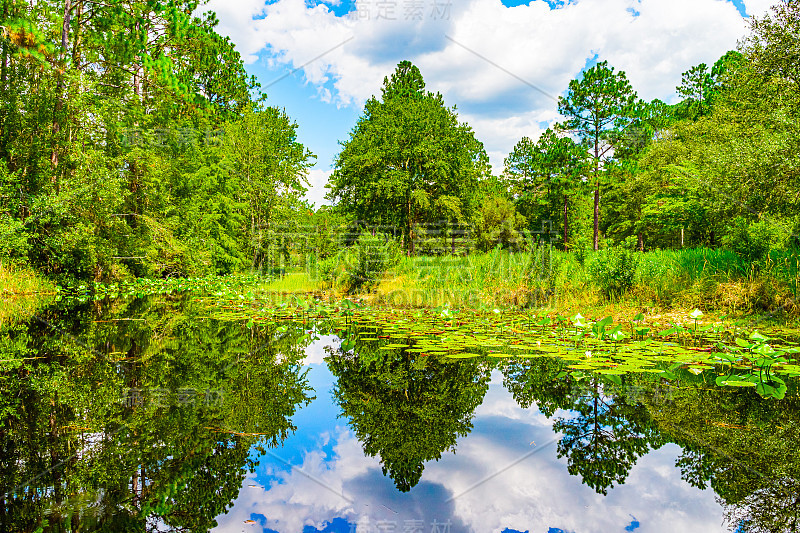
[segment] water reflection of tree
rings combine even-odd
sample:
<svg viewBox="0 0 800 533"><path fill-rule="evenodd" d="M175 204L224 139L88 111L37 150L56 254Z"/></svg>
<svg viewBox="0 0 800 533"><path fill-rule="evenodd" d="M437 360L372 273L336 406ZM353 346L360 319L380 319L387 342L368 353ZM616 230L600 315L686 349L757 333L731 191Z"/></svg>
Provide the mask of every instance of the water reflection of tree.
<svg viewBox="0 0 800 533"><path fill-rule="evenodd" d="M673 391L668 401L656 399L645 388L641 397L666 438L680 445L684 449L676 462L685 480L698 488L712 487L725 511L726 519L733 531L742 525L748 533L778 533L798 531L800 520L800 458L795 444L800 441L800 400L790 394L783 401L763 400L753 390L710 389L698 378L696 382L685 381Z"/></svg>
<svg viewBox="0 0 800 533"><path fill-rule="evenodd" d="M800 520L800 459L795 444L800 441L800 399L792 395L795 386L792 382L786 400L763 400L752 390L710 388L701 376L683 376L680 382L666 382L652 375L627 375L618 384L595 377L580 381L558 378L563 363L555 359L536 359L528 361L509 361L502 366L506 386L520 406L529 407L534 404L548 417L554 417L559 409L573 411L573 416L556 416L553 428L564 435L558 445L558 455L567 457L569 473L581 475L585 483L604 494L614 483L621 484L638 457L667 442L674 442L683 448L676 463L684 480L701 489L712 488L717 495L732 531L742 527L749 533L785 533L798 531Z"/></svg>
<svg viewBox="0 0 800 533"><path fill-rule="evenodd" d="M663 444L652 423L646 409L627 395L620 379L619 383L596 376L580 381L556 378L563 367L560 361L546 358L512 362L503 365L504 383L521 407L528 407L536 403L542 413L552 418L558 409L570 411L570 416L559 416L554 419L553 430L563 435L557 446L558 457L566 457L569 474L581 476L583 482L602 495L615 484L623 484L629 472L639 457L647 453L651 447L656 448Z"/></svg>
<svg viewBox="0 0 800 533"><path fill-rule="evenodd" d="M329 349L328 366L338 380L334 393L337 402L367 455L380 457L384 475L388 474L400 491L407 492L419 482L426 462L439 459L444 451L455 451L457 438L471 432L473 412L482 401L488 388L489 370L484 365L470 360L450 361L408 353L398 350L380 350L368 343L358 343L353 352L345 353L340 350Z"/></svg>
<svg viewBox="0 0 800 533"><path fill-rule="evenodd" d="M73 530L141 531L167 525L174 530L197 531L214 527L214 517L225 511L236 497L247 470L255 466L249 458L252 444L278 446L293 429L290 418L299 406L310 401L308 383L297 361L303 354L305 331L298 324L263 327L193 318L204 313L190 302L162 302L134 302L99 317L91 307L65 314L54 312L23 327L19 325L0 331L0 401L0 489L4 495L0 504L0 531L36 530L48 514L46 531L59 531L68 523ZM142 392L139 401L120 402L121 396L135 388Z"/></svg>

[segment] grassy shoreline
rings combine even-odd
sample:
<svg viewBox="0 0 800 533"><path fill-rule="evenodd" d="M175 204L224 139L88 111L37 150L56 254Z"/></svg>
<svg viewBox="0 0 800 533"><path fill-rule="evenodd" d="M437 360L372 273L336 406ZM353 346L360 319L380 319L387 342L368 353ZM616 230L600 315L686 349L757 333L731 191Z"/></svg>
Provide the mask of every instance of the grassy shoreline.
<svg viewBox="0 0 800 533"><path fill-rule="evenodd" d="M5 267L0 267L0 301L2 305L0 309L0 325L10 320L16 320L29 317L49 301L56 292L56 287L50 282L27 269L12 269Z"/></svg>
<svg viewBox="0 0 800 533"><path fill-rule="evenodd" d="M595 310L600 313L622 316L638 314L680 316L696 308L711 316L742 318L759 321L798 321L800 317L798 259L797 252L777 252L761 263L747 262L730 251L705 248L637 253L635 266L629 269L629 285L618 295L610 297L601 290L601 282L590 271L590 264L601 252L576 253L540 249L532 253L513 253L500 250L466 256L402 257L371 283L355 291L348 290L348 274L354 263L343 256L332 275L321 275L313 269L293 273L267 287L270 291L290 293L315 293L338 297L350 295L364 298L371 303L411 308L448 306L459 307L535 308L564 314L574 311Z"/></svg>
<svg viewBox="0 0 800 533"><path fill-rule="evenodd" d="M57 291L55 285L28 269L16 269L3 266L0 265L0 293L4 296L8 295L15 296L28 296L44 294L53 294Z"/></svg>
<svg viewBox="0 0 800 533"><path fill-rule="evenodd" d="M699 249L637 253L635 266L630 268L629 285L618 296L610 297L601 289L589 266L599 252L563 252L541 247L532 252L518 253L499 250L465 256L425 256L396 258L385 272L376 273L374 279L351 292L349 281L356 263L343 252L328 277L318 268L289 271L287 275L252 286L257 292L278 295L313 295L325 298L358 297L373 305L415 308L486 308L515 309L524 308L564 315L580 312L625 319L640 314L679 318L696 308L713 317L761 322L799 322L800 316L797 294L799 281L797 252L774 254L763 264L747 263L731 252L723 250ZM14 300L17 308L30 306L56 291L55 285L29 270L0 268L0 294L4 301ZM7 308L3 314L16 314Z"/></svg>

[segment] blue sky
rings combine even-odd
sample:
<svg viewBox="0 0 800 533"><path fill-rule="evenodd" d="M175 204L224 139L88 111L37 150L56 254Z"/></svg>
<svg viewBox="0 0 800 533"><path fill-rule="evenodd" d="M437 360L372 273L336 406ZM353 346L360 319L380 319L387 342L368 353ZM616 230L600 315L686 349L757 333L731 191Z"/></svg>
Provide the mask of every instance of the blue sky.
<svg viewBox="0 0 800 533"><path fill-rule="evenodd" d="M324 186L340 147L361 114L366 98L379 93L383 78L391 73L398 62L407 59L419 67L429 90L441 92L449 106L457 105L460 119L470 124L485 147L496 175L502 172L503 159L522 136L536 138L546 127L559 120L554 100L594 57L626 72L640 97L672 101L682 72L701 62L712 64L747 33L747 15L761 16L773 0L502 0L269 0L210 0L203 9L215 11L220 21L218 32L230 36L244 57L248 71L259 79L272 105L284 108L299 125L299 139L319 158L309 176L312 186L307 197L317 205L323 204Z"/></svg>

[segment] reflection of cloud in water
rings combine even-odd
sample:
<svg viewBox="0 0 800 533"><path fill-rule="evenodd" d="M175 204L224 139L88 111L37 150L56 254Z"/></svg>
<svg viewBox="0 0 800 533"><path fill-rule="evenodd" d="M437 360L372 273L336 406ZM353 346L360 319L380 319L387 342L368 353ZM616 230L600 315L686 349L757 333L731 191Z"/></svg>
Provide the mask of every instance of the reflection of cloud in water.
<svg viewBox="0 0 800 533"><path fill-rule="evenodd" d="M339 345L339 341L338 337L331 335L321 335L318 340L314 341L305 348L306 357L303 362L306 365L325 365L324 357L327 355L324 349L327 346Z"/></svg>
<svg viewBox="0 0 800 533"><path fill-rule="evenodd" d="M281 533L296 533L308 524L321 531L333 518L343 518L354 524L361 520L358 532L377 531L381 520L387 531L401 531L414 520L423 520L426 533L434 521L451 524L450 533L520 531L572 531L584 533L634 530L638 533L662 533L677 531L722 532L722 512L711 491L698 491L682 481L674 463L680 448L670 444L638 460L624 485L611 489L607 498L599 495L567 472L565 459L557 459L551 424L535 409L521 410L502 386L493 385L476 413L475 430L467 437L459 440L456 454L444 453L440 461L427 463L421 482L408 493L398 493L391 479L383 475L377 458L364 457L361 445L348 429L331 427L333 446L327 455L320 445L304 454L301 469L307 475L275 464L269 476L249 475L232 511L218 518L217 532L264 531L265 526ZM257 513L267 519L251 525L243 524ZM494 477L490 477L532 451L536 452ZM259 472L265 472L272 461L267 455Z"/></svg>

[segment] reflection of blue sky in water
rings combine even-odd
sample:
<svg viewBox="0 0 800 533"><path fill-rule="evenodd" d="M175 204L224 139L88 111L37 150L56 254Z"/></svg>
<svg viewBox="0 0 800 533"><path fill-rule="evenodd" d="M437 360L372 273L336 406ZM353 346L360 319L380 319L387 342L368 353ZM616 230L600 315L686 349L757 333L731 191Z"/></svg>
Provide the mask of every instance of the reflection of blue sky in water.
<svg viewBox="0 0 800 533"><path fill-rule="evenodd" d="M420 483L408 493L399 493L391 479L382 474L378 458L365 457L360 444L341 418L331 395L333 377L322 362L324 340L309 347L309 379L317 398L292 419L298 431L285 441L283 448L270 451L278 457L263 456L255 472L248 475L232 510L218 518L217 533L252 532L266 533L435 532L459 533L474 532L540 533L679 532L688 531L723 532L721 509L710 490L700 491L682 481L674 463L681 450L672 443L639 459L624 485L612 488L605 498L581 483L581 478L567 474L566 459L557 459L551 422L535 409L521 409L502 385L502 376L496 372L483 403L475 412L473 432L458 441L456 453L444 453L440 461L427 462ZM491 476L526 455L530 455L495 477Z"/></svg>

